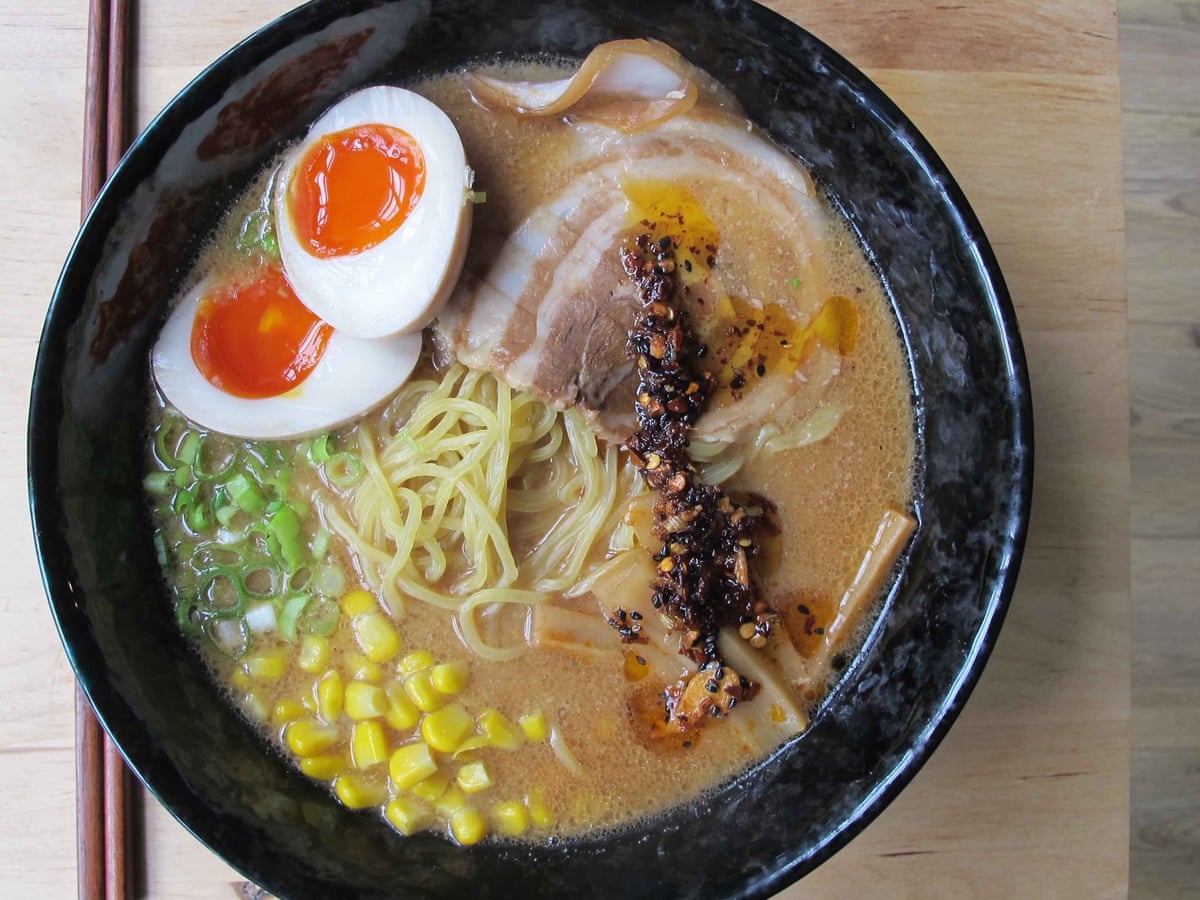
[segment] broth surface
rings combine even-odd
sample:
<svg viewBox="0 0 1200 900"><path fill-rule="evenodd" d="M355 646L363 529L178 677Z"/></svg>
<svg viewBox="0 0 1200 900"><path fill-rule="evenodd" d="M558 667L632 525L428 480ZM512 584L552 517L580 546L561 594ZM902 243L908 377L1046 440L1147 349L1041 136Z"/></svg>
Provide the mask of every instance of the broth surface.
<svg viewBox="0 0 1200 900"><path fill-rule="evenodd" d="M714 788L756 761L760 755L720 721L673 740L655 740L647 736L646 718L663 686L631 679L629 659L639 645L620 645L614 631L612 652L589 657L535 649L507 662L474 659L447 612L412 602L397 625L401 638L399 653L372 671L344 614L329 637L331 655L314 671L300 667L292 650L282 675L264 680L247 671L246 657L275 645L270 638L253 638L244 655L232 659L198 639L215 679L275 747L285 744L290 712L313 707L321 672L340 671L345 686L356 679L383 686L393 681L406 653L427 649L438 662L467 661L470 683L453 698L473 715L497 709L511 722L540 711L557 730L580 768L570 772L548 741L525 740L518 750L480 748L493 786L468 798L483 808L537 797L553 814L532 825L527 838L566 837L644 819ZM824 398L845 408L834 431L813 445L753 457L727 486L767 497L777 506L782 550L777 570L760 574L764 596L780 614L788 638L802 656L815 652L872 540L883 509L910 510L914 445L910 382L896 324L883 290L847 226L830 213L834 226L820 248L824 295L851 298L858 315L858 340ZM546 198L568 185L578 170L574 127L557 117L534 119L488 111L473 103L460 75L450 74L413 86L448 112L460 133L485 201L477 207L466 272L478 274L489 264L494 247ZM288 491L313 510L303 533L308 542L330 527L328 508L348 516L344 491L310 462L312 441L279 444L280 453L294 474ZM236 271L243 261L234 248L239 223L259 205L268 180L266 176L237 204L199 269L206 272ZM329 559L346 577L345 590L371 585L363 563L336 538L329 542ZM369 799L388 799L388 764L382 762L353 773ZM169 549L196 537L180 518L160 509L156 515ZM759 230L753 206L723 211L729 234L755 235ZM388 405L365 418L373 434L384 435L392 426ZM354 723L342 715L338 739L324 755L346 752ZM564 607L600 614L592 597L560 599ZM520 633L521 622L500 615L499 634ZM627 605L646 602L650 587L634 584ZM525 76L543 76L556 69L538 64L518 70ZM167 572L177 594L188 589L188 580ZM164 408L152 410L151 429L163 428ZM843 658L855 652L858 635L838 649ZM822 691L798 699L810 709L820 702ZM428 359L415 377L438 378ZM334 435L333 445L347 446L349 429ZM859 635L875 615L871 611L856 624ZM767 276L786 283L792 272L768 272ZM390 751L404 739L387 731ZM163 469L151 451L149 470ZM604 562L604 546L591 562Z"/></svg>

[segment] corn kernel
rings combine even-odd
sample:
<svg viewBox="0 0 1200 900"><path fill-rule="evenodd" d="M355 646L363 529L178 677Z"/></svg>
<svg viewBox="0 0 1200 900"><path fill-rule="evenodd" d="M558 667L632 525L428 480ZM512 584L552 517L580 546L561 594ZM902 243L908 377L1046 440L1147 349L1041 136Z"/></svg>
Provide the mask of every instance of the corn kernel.
<svg viewBox="0 0 1200 900"><path fill-rule="evenodd" d="M455 811L467 804L467 798L464 792L455 784L450 784L442 796L436 803L436 810L440 818L448 820Z"/></svg>
<svg viewBox="0 0 1200 900"><path fill-rule="evenodd" d="M334 793L345 806L352 809L360 809L381 804L387 798L387 791L385 786L367 779L363 776L350 773L346 773L338 776L333 783Z"/></svg>
<svg viewBox="0 0 1200 900"><path fill-rule="evenodd" d="M424 716L420 726L420 731L426 742L436 750L447 753L453 752L474 730L475 722L469 713L459 703L453 703Z"/></svg>
<svg viewBox="0 0 1200 900"><path fill-rule="evenodd" d="M369 683L353 681L345 687L344 700L344 710L349 717L357 721L377 718L383 715L387 710L389 705L387 696L383 688Z"/></svg>
<svg viewBox="0 0 1200 900"><path fill-rule="evenodd" d="M541 742L546 740L548 736L548 731L545 717L543 711L539 710L520 717L519 722L520 727L526 738L534 742Z"/></svg>
<svg viewBox="0 0 1200 900"><path fill-rule="evenodd" d="M402 676L407 676L424 669L431 668L435 663L435 659L430 651L424 650L418 650L409 653L402 659L399 665L399 671Z"/></svg>
<svg viewBox="0 0 1200 900"><path fill-rule="evenodd" d="M492 781L484 763L480 761L473 761L460 767L456 781L463 791L469 794L479 792L488 788L492 785Z"/></svg>
<svg viewBox="0 0 1200 900"><path fill-rule="evenodd" d="M367 591L359 589L347 592L341 599L340 604L342 612L351 617L362 615L378 610L378 605L373 595Z"/></svg>
<svg viewBox="0 0 1200 900"><path fill-rule="evenodd" d="M526 806L529 810L531 822L539 828L544 829L552 829L557 821L555 815L546 802L541 789L535 788L526 796Z"/></svg>
<svg viewBox="0 0 1200 900"><path fill-rule="evenodd" d="M283 697L276 701L271 713L270 722L273 727L279 728L306 715L307 710L299 697Z"/></svg>
<svg viewBox="0 0 1200 900"><path fill-rule="evenodd" d="M449 776L443 771L439 771L434 774L413 785L410 789L411 793L428 802L435 803L443 796L449 784Z"/></svg>
<svg viewBox="0 0 1200 900"><path fill-rule="evenodd" d="M362 721L353 726L351 738L351 752L354 765L360 769L365 769L383 761L388 758L388 747L382 724L376 721Z"/></svg>
<svg viewBox="0 0 1200 900"><path fill-rule="evenodd" d="M420 802L408 797L401 796L393 799L385 807L385 817L399 832L407 836L411 835L422 829L429 822L429 813Z"/></svg>
<svg viewBox="0 0 1200 900"><path fill-rule="evenodd" d="M392 753L389 764L389 772L393 783L399 788L404 789L409 788L438 771L437 763L433 758L428 745L420 741L402 746Z"/></svg>
<svg viewBox="0 0 1200 900"><path fill-rule="evenodd" d="M382 680L385 673L381 666L357 651L352 651L345 654L343 658L343 668L351 680L376 683Z"/></svg>
<svg viewBox="0 0 1200 900"><path fill-rule="evenodd" d="M340 673L335 670L331 670L319 679L316 686L315 693L317 701L318 713L322 719L331 724L335 723L342 713L344 706L344 687Z"/></svg>
<svg viewBox="0 0 1200 900"><path fill-rule="evenodd" d="M458 759L464 756L469 756L472 752L483 748L489 745L489 741L486 736L477 734L470 737L463 741L453 753L453 758Z"/></svg>
<svg viewBox="0 0 1200 900"><path fill-rule="evenodd" d="M341 733L334 727L312 718L305 718L293 722L286 727L284 734L287 745L297 756L308 757L320 754L337 743Z"/></svg>
<svg viewBox="0 0 1200 900"><path fill-rule="evenodd" d="M524 834L529 828L530 818L528 811L521 803L513 801L508 801L495 804L491 807L491 820L496 832L505 837L518 837Z"/></svg>
<svg viewBox="0 0 1200 900"><path fill-rule="evenodd" d="M461 660L448 663L436 665L432 668L431 679L435 688L445 694L456 694L462 692L468 686L469 672L468 662Z"/></svg>
<svg viewBox="0 0 1200 900"><path fill-rule="evenodd" d="M242 667L246 674L253 679L260 681L268 681L275 680L283 676L287 669L290 653L288 647L279 647L257 652L246 657L243 661Z"/></svg>
<svg viewBox="0 0 1200 900"><path fill-rule="evenodd" d="M417 708L424 712L432 712L440 708L445 703L446 695L442 694L433 687L430 670L426 669L415 672L404 680L404 690Z"/></svg>
<svg viewBox="0 0 1200 900"><path fill-rule="evenodd" d="M382 663L392 659L400 649L400 633L383 613L376 611L353 617L351 624L358 644L365 655L373 662Z"/></svg>
<svg viewBox="0 0 1200 900"><path fill-rule="evenodd" d="M454 810L450 817L450 824L453 835L460 844L469 846L478 843L487 834L487 821L482 813L470 806L464 806Z"/></svg>
<svg viewBox="0 0 1200 900"><path fill-rule="evenodd" d="M330 653L330 643L327 637L320 635L303 635L298 656L298 664L301 669L311 674L317 674L325 669Z"/></svg>
<svg viewBox="0 0 1200 900"><path fill-rule="evenodd" d="M514 750L520 747L522 743L522 734L502 713L495 709L486 709L479 715L479 726L491 745L506 750Z"/></svg>
<svg viewBox="0 0 1200 900"><path fill-rule="evenodd" d="M248 690L253 686L254 682L243 670L239 668L233 672L230 678L231 686L236 690Z"/></svg>
<svg viewBox="0 0 1200 900"><path fill-rule="evenodd" d="M404 686L398 683L390 683L385 689L385 693L388 700L388 707L384 714L385 720L389 726L399 731L408 731L416 726L422 713L414 704L405 691Z"/></svg>
<svg viewBox="0 0 1200 900"><path fill-rule="evenodd" d="M346 768L346 761L341 754L322 754L317 756L302 757L299 762L301 771L307 776L316 780L325 781L331 781Z"/></svg>

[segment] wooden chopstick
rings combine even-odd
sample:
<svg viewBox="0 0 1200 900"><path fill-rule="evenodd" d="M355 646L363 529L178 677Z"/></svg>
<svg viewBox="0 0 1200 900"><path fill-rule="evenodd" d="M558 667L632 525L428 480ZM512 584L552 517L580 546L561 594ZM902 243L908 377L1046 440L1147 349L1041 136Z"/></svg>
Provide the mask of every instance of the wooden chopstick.
<svg viewBox="0 0 1200 900"><path fill-rule="evenodd" d="M101 729L82 690L76 689L76 726L77 838L78 892L81 900L124 900L128 894L129 874L126 843L129 778L120 754ZM85 119L81 200L82 214L86 214L124 150L127 137L127 81L130 16L129 0L90 0L85 95Z"/></svg>

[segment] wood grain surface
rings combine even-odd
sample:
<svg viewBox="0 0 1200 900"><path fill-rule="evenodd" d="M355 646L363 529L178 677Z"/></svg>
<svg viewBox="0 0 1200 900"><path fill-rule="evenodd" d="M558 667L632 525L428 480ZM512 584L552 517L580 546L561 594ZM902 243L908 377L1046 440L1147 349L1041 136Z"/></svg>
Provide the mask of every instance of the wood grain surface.
<svg viewBox="0 0 1200 900"><path fill-rule="evenodd" d="M1129 276L1130 363L1132 387L1132 455L1133 674L1131 896L1139 898L1193 898L1200 889L1200 641L1200 380L1200 146L1200 2L1179 0L1122 0L1120 5Z"/></svg>
<svg viewBox="0 0 1200 900"><path fill-rule="evenodd" d="M861 837L785 895L791 897L1105 897L1126 895L1129 860L1130 595L1129 590L1129 411L1120 109L1115 10L1110 2L994 0L945 5L917 0L783 0L774 6L833 45L877 80L915 121L955 173L991 238L1017 306L1034 386L1037 456L1033 520L1017 595L993 659L958 724L910 787ZM71 897L75 892L72 677L45 607L29 535L22 452L29 378L45 306L76 226L86 6L81 0L8 0L0 12L0 160L8 177L0 250L6 276L0 287L6 326L0 332L0 435L9 451L0 462L0 501L9 514L0 527L11 561L0 587L0 789L0 882L7 897ZM288 7L282 0L209 0L200 11L169 0L143 0L137 23L137 118L142 125L205 65L240 38ZM156 898L229 897L242 881L144 795L134 811L144 848L137 874L139 894ZM1180 540L1195 539L1196 519L1184 496L1167 525ZM1192 556L1173 558L1176 566L1195 566Z"/></svg>

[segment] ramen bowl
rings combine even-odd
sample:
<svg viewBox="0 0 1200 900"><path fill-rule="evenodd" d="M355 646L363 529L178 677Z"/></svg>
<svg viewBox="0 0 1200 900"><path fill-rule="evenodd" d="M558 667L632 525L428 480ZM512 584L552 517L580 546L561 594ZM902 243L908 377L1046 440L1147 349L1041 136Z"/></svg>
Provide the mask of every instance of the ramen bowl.
<svg viewBox="0 0 1200 900"><path fill-rule="evenodd" d="M68 257L47 316L34 376L29 429L30 498L44 582L65 650L97 714L139 778L187 829L249 878L283 897L500 896L760 896L775 892L820 864L866 826L904 787L937 746L965 702L996 640L1016 579L1028 516L1032 475L1032 421L1027 373L1012 306L981 227L943 163L897 107L849 63L797 26L751 2L695 2L670 12L615 3L460 0L339 1L307 4L272 23L223 56L185 89L140 136L102 192ZM474 61L542 53L580 58L599 42L624 37L657 37L723 82L772 138L802 162L857 236L888 293L908 357L915 394L917 529L870 633L806 731L736 779L650 823L590 837L528 845L485 843L464 849L430 833L401 839L376 815L349 811L273 753L222 696L178 630L162 579L140 481L149 393L148 352L168 304L223 210L277 153L338 97L361 85L407 80Z"/></svg>

